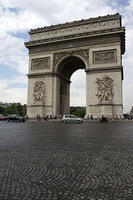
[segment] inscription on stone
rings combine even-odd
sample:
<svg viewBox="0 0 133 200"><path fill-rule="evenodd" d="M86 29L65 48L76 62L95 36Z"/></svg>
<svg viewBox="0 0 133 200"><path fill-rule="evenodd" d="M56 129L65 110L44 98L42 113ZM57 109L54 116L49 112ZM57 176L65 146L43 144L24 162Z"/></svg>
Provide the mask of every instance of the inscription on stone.
<svg viewBox="0 0 133 200"><path fill-rule="evenodd" d="M40 58L32 59L31 64L31 70L41 70L50 68L50 58L48 57L44 57L46 58Z"/></svg>
<svg viewBox="0 0 133 200"><path fill-rule="evenodd" d="M97 51L93 52L93 64L101 64L108 63L112 63L117 61L116 49L113 49L111 50Z"/></svg>

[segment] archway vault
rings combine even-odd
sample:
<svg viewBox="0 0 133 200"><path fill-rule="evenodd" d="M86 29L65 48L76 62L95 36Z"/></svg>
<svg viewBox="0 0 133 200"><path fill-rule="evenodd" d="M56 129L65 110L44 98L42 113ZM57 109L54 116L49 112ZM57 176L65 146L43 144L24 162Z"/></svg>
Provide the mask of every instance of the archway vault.
<svg viewBox="0 0 133 200"><path fill-rule="evenodd" d="M60 96L59 103L60 101L60 106L58 106L59 110L58 112L62 115L66 113L69 113L70 101L70 79L72 74L79 69L86 69L87 66L85 65L84 58L81 56L74 54L70 54L72 55L63 56L60 58L55 69L59 77L60 88L57 90L59 91L58 94Z"/></svg>
<svg viewBox="0 0 133 200"><path fill-rule="evenodd" d="M47 115L57 115L69 113L69 101L70 77L77 69L84 69L86 73L86 115L88 116L92 115L99 118L102 114L111 117L118 115L122 115L123 102L122 97L122 81L123 77L122 54L124 54L125 48L125 29L123 26L122 28L121 17L118 13L114 15L109 15L102 17L84 20L36 29L30 31L30 41L25 43L26 46L29 50L29 62L28 85L28 94L27 113L29 117L36 117L37 113L42 116Z"/></svg>
<svg viewBox="0 0 133 200"><path fill-rule="evenodd" d="M57 66L56 71L59 75L69 80L71 76L76 70L81 69L86 69L86 66L84 60L80 55L80 57L75 54L72 55L67 56L65 56L61 59L60 60Z"/></svg>

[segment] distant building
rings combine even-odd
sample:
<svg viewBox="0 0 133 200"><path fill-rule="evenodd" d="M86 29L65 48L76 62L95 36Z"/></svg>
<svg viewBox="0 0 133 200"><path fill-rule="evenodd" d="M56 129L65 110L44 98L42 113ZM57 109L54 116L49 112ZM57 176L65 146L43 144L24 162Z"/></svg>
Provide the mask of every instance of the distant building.
<svg viewBox="0 0 133 200"><path fill-rule="evenodd" d="M0 102L0 107L6 108L12 103L6 103Z"/></svg>
<svg viewBox="0 0 133 200"><path fill-rule="evenodd" d="M133 105L130 112L130 115L133 116Z"/></svg>

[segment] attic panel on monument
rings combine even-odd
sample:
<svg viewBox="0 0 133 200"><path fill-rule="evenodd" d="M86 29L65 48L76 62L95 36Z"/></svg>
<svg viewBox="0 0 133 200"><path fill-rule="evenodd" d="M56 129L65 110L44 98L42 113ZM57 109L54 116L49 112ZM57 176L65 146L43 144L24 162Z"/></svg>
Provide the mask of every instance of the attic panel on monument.
<svg viewBox="0 0 133 200"><path fill-rule="evenodd" d="M41 28L33 29L29 32L30 36L30 41L25 43L25 44L27 48L34 46L45 44L52 43L60 41L72 40L80 38L92 37L102 35L115 34L119 33L121 38L122 44L122 53L124 53L125 47L125 28L121 26L121 15L117 14L113 14L115 15L109 15L101 17L87 19L85 20L76 21L62 24L54 25Z"/></svg>
<svg viewBox="0 0 133 200"><path fill-rule="evenodd" d="M42 29L44 28L39 29L31 30L30 35L30 41L33 41L37 39L45 39L57 37L64 36L73 35L75 34L86 33L94 31L109 29L115 28L119 28L120 26L120 19L119 15L117 15L113 17L110 17L110 19L107 17L100 18L101 19L99 22L99 18L97 18L96 19L92 21L93 20L85 20L79 21L79 23L76 22L72 24L72 23L65 24L55 26L47 28Z"/></svg>

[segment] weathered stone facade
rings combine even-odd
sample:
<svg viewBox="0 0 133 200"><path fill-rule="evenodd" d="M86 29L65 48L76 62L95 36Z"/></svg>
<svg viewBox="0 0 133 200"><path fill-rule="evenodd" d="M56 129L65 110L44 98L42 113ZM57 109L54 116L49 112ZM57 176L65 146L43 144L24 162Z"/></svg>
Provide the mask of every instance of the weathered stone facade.
<svg viewBox="0 0 133 200"><path fill-rule="evenodd" d="M122 81L123 77L122 56L125 50L125 29L121 24L121 16L118 14L90 19L78 21L41 28L30 31L30 41L25 43L26 46L29 50L29 62L28 85L28 108L27 113L29 117L36 117L37 114L44 115L57 115L69 113L70 79L71 75L78 69L84 69L86 72L86 115L92 115L98 117L102 115L106 115L111 117L117 115L123 115L122 106L123 106L122 97ZM37 94L36 90L39 90Z"/></svg>

